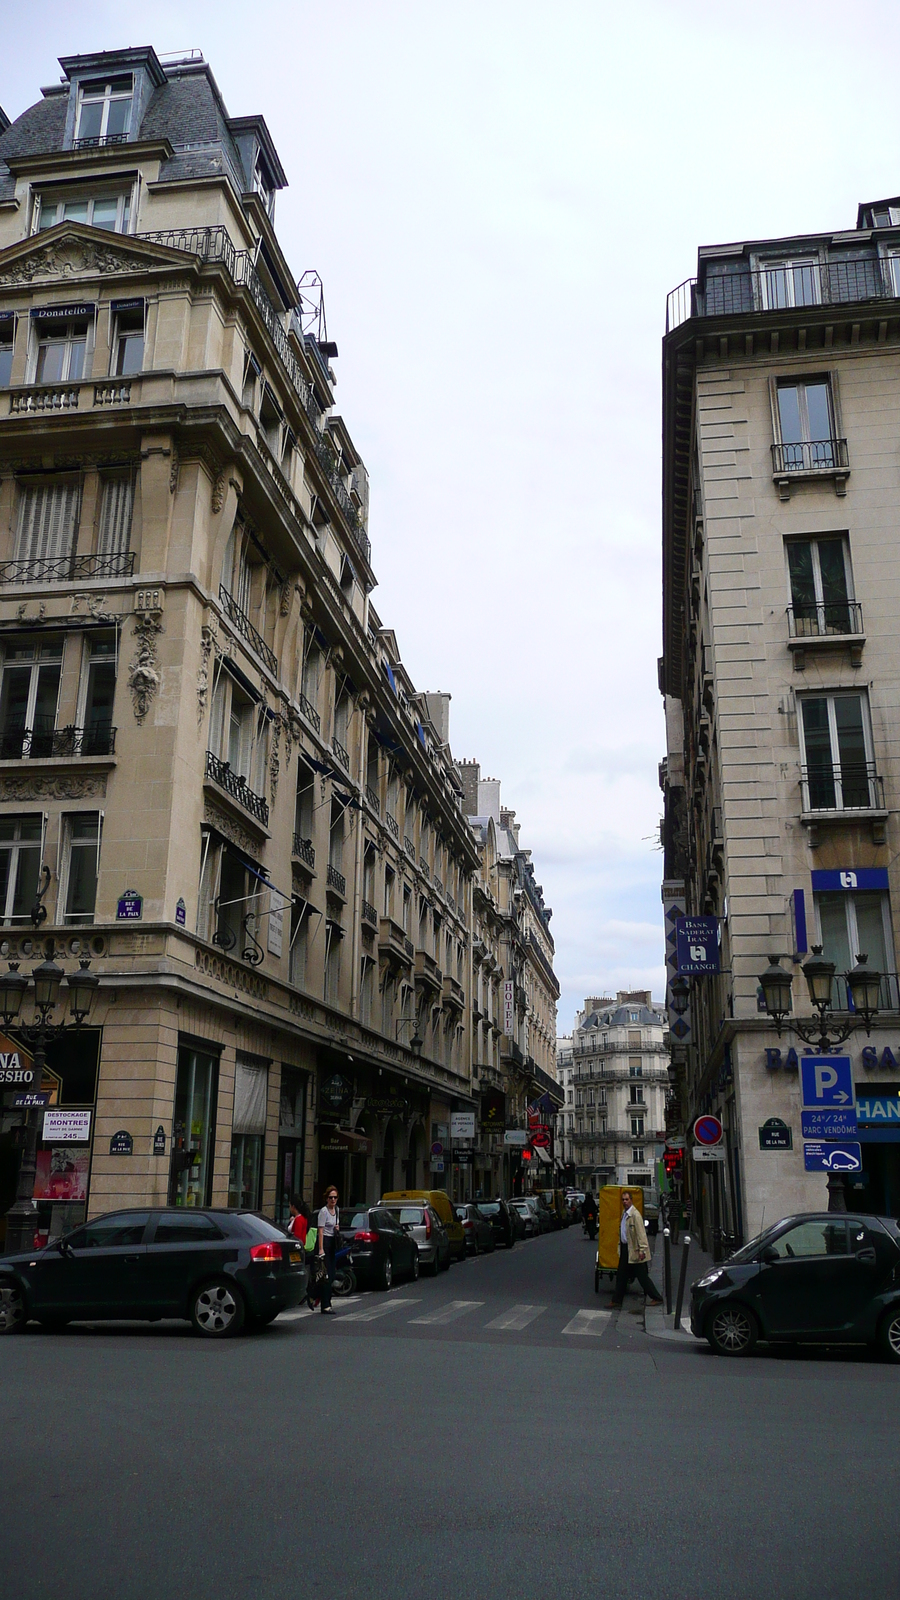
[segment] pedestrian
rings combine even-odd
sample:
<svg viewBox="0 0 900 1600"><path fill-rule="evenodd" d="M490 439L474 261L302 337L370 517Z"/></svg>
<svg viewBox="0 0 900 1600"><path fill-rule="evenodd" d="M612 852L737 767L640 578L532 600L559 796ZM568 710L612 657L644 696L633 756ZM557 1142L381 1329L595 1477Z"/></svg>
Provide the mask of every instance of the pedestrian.
<svg viewBox="0 0 900 1600"><path fill-rule="evenodd" d="M295 1194L290 1203L290 1220L286 1229L300 1244L305 1246L311 1217L310 1208L301 1196Z"/></svg>
<svg viewBox="0 0 900 1600"><path fill-rule="evenodd" d="M317 1249L321 1274L320 1281L320 1306L323 1314L335 1315L331 1302L331 1285L334 1277L336 1244L339 1231L338 1191L330 1185L324 1195L324 1205L318 1214L317 1223L318 1232Z"/></svg>
<svg viewBox="0 0 900 1600"><path fill-rule="evenodd" d="M633 1205L631 1193L625 1189L621 1194L622 1214L620 1229L620 1242L619 1261L612 1301L612 1306L621 1306L630 1276L636 1278L647 1299L647 1304L656 1307L662 1304L661 1296L649 1276L648 1265L651 1258L647 1236L642 1217Z"/></svg>
<svg viewBox="0 0 900 1600"><path fill-rule="evenodd" d="M597 1216L597 1205L592 1192L589 1188L585 1194L582 1206L582 1213L584 1232L589 1239L593 1239L596 1230Z"/></svg>

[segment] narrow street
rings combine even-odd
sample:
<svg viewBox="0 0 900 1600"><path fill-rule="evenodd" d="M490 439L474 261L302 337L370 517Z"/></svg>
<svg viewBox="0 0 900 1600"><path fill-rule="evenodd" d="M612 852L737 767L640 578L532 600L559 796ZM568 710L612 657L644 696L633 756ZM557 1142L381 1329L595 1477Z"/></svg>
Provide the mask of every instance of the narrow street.
<svg viewBox="0 0 900 1600"><path fill-rule="evenodd" d="M139 1600L185 1592L195 1600L281 1600L309 1594L401 1600L460 1593L482 1600L664 1596L744 1600L767 1593L795 1600L843 1600L850 1591L883 1593L895 1558L894 1512L890 1493L900 1417L896 1372L862 1353L765 1352L747 1361L718 1360L704 1346L647 1337L636 1296L613 1315L593 1292L591 1246L575 1228L453 1267L450 1273L339 1303L333 1320L302 1312L280 1318L265 1333L219 1344L200 1343L181 1325L74 1326L59 1336L30 1329L3 1346L7 1460L4 1570L9 1591L30 1600L65 1592L69 1600ZM849 1486L866 1511L864 1528L845 1514Z"/></svg>

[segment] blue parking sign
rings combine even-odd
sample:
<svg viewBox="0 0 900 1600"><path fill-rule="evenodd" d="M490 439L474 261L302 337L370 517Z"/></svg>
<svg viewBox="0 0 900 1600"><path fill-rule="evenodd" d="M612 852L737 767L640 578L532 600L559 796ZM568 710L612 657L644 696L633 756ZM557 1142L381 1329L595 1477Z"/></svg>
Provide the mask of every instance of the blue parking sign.
<svg viewBox="0 0 900 1600"><path fill-rule="evenodd" d="M847 1108L855 1106L855 1091L850 1056L801 1056L800 1062L803 1107L814 1111L828 1107Z"/></svg>

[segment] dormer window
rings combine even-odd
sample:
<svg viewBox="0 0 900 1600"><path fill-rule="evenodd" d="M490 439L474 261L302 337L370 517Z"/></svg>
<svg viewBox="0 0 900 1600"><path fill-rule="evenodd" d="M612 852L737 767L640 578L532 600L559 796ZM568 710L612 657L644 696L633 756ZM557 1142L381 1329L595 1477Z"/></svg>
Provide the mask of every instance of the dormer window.
<svg viewBox="0 0 900 1600"><path fill-rule="evenodd" d="M260 197L268 215L271 219L274 213L275 195L275 187L262 157L259 153L255 163L253 181L253 189Z"/></svg>
<svg viewBox="0 0 900 1600"><path fill-rule="evenodd" d="M894 206L876 207L872 213L872 224L875 228L900 226L900 207Z"/></svg>
<svg viewBox="0 0 900 1600"><path fill-rule="evenodd" d="M134 86L132 74L127 74L107 80L96 80L82 84L79 89L79 99L75 138L75 147L91 147L125 142L128 135L133 98Z"/></svg>

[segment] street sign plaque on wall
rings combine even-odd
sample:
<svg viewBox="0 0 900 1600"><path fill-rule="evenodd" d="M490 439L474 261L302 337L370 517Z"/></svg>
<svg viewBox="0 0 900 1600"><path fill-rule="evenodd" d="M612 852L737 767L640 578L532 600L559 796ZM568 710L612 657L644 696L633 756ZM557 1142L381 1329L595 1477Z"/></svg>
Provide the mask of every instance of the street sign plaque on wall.
<svg viewBox="0 0 900 1600"><path fill-rule="evenodd" d="M792 1150L793 1129L779 1117L771 1117L758 1129L759 1145L760 1150Z"/></svg>

